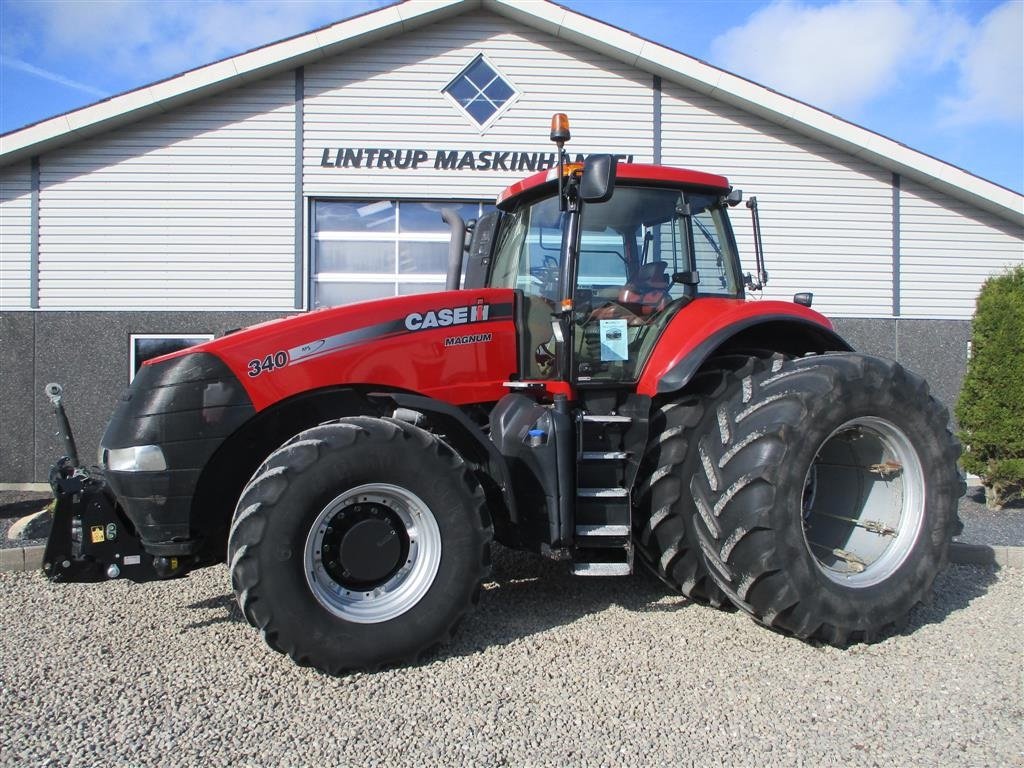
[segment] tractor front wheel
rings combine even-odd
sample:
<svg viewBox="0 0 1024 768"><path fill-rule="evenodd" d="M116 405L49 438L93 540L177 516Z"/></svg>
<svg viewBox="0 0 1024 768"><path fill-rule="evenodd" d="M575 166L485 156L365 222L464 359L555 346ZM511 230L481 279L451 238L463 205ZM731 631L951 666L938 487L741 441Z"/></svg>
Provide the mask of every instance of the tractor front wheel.
<svg viewBox="0 0 1024 768"><path fill-rule="evenodd" d="M461 458L431 433L397 420L354 417L308 429L290 440L266 460L240 496L229 538L229 560L234 591L247 621L260 629L267 644L297 661L335 675L351 669L372 669L415 659L446 640L477 599L481 582L489 570L490 523L482 490Z"/></svg>
<svg viewBox="0 0 1024 768"><path fill-rule="evenodd" d="M735 604L763 624L804 639L816 639L840 646L852 641L871 641L902 623L911 609L929 594L934 578L946 563L948 547L957 525L957 500L964 490L956 467L960 447L948 430L948 411L929 395L926 383L893 362L850 352L790 360L775 358L768 369L745 376L718 405L715 426L699 443L699 470L691 480L697 539L711 576Z"/></svg>

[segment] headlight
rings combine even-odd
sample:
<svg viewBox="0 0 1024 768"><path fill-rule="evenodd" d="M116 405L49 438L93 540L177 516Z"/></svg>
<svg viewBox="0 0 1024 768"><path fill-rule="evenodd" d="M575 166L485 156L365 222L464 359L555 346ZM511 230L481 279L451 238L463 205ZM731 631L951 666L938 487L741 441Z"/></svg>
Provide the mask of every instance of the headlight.
<svg viewBox="0 0 1024 768"><path fill-rule="evenodd" d="M109 471L136 472L161 471L166 469L167 465L161 447L154 445L144 445L113 449L107 449L101 448L101 453L105 454L105 466Z"/></svg>

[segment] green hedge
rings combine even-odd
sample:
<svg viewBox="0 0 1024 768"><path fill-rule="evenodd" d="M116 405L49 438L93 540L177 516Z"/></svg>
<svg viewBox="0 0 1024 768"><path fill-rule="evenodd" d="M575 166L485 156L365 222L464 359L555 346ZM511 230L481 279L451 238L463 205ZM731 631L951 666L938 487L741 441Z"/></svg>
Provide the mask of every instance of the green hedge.
<svg viewBox="0 0 1024 768"><path fill-rule="evenodd" d="M990 508L1000 508L1007 502L1020 495L1024 486L1024 266L1019 266L1006 273L987 280L980 293L973 325L972 352L956 411L964 446L963 463L966 470L981 476Z"/></svg>

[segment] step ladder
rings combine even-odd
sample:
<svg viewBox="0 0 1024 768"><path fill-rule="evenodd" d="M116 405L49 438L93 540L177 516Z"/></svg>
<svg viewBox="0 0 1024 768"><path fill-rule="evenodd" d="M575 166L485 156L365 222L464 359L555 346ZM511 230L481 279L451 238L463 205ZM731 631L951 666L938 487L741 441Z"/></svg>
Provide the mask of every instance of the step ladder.
<svg viewBox="0 0 1024 768"><path fill-rule="evenodd" d="M577 476L573 561L573 574L584 576L602 576L625 575L632 573L633 549L631 534L631 478L628 464L633 455L625 448L625 433L635 422L630 416L610 414L592 414L584 412L577 416Z"/></svg>

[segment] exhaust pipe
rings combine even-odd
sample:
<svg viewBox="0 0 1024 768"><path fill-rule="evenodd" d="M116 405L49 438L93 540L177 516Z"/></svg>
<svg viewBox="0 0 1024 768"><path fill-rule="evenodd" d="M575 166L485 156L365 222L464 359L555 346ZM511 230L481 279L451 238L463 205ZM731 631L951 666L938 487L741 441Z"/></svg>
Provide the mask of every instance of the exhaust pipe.
<svg viewBox="0 0 1024 768"><path fill-rule="evenodd" d="M442 219L448 224L451 230L451 236L448 260L448 269L446 283L446 290L458 290L460 286L463 258L465 248L466 224L464 220L456 210L451 208L442 208L441 213Z"/></svg>

